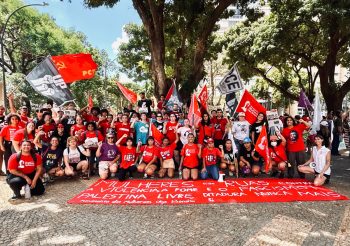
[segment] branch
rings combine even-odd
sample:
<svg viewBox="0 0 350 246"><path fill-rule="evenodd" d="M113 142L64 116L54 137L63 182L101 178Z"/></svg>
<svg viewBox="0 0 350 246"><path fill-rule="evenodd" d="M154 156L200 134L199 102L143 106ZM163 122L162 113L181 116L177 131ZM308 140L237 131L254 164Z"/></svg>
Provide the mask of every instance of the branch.
<svg viewBox="0 0 350 246"><path fill-rule="evenodd" d="M291 51L292 54L301 58L302 58L311 63L315 66L319 68L320 67L322 67L320 66L322 65L317 62L313 60L304 53L300 53Z"/></svg>
<svg viewBox="0 0 350 246"><path fill-rule="evenodd" d="M301 67L298 69L296 65L294 66L293 64L292 67L293 70L296 74L298 78L298 83L299 85L302 89L303 90L305 91L305 88L303 84L302 83L302 79L299 73L299 72L301 69Z"/></svg>

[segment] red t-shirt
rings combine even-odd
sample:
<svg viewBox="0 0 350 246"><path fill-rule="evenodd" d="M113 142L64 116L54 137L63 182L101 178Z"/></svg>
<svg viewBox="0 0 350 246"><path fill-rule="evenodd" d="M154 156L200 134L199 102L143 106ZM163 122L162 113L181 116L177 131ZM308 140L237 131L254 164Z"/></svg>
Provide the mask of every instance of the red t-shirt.
<svg viewBox="0 0 350 246"><path fill-rule="evenodd" d="M149 147L151 146L142 146L141 149L143 159L143 162L148 163L156 156L157 158L159 155L159 151L157 147L155 146Z"/></svg>
<svg viewBox="0 0 350 246"><path fill-rule="evenodd" d="M206 166L215 165L217 162L217 157L222 157L222 155L221 151L217 148L210 149L208 148L204 148L202 152L202 157L204 161L205 158L205 164Z"/></svg>
<svg viewBox="0 0 350 246"><path fill-rule="evenodd" d="M34 172L37 166L40 166L42 162L41 156L37 154L36 155L37 160L35 164L34 161L31 155L24 155L22 154L19 162L17 162L17 153L14 154L12 154L8 162L8 170L16 170L20 171L25 174L30 174Z"/></svg>
<svg viewBox="0 0 350 246"><path fill-rule="evenodd" d="M82 141L84 142L86 139L95 138L97 137L98 142L100 142L104 140L103 136L100 131L96 130L94 131L84 131L86 132L82 134Z"/></svg>
<svg viewBox="0 0 350 246"><path fill-rule="evenodd" d="M43 126L42 124L42 129L45 133L46 134L41 136L41 140L46 143L48 143L49 142L52 135L56 128L54 124L48 124L50 125L45 124Z"/></svg>
<svg viewBox="0 0 350 246"><path fill-rule="evenodd" d="M157 104L157 108L160 112L163 108L163 105L164 101L159 101Z"/></svg>
<svg viewBox="0 0 350 246"><path fill-rule="evenodd" d="M86 132L86 126L84 125L78 125L76 124L72 126L71 129L73 131L73 135L71 136L80 136L80 134L82 134L85 130Z"/></svg>
<svg viewBox="0 0 350 246"><path fill-rule="evenodd" d="M25 115L20 115L21 122L25 125L31 120L30 118Z"/></svg>
<svg viewBox="0 0 350 246"><path fill-rule="evenodd" d="M117 139L119 139L125 134L127 134L129 137L131 132L130 123L127 123L125 124L121 122L116 122L115 125L115 127ZM122 145L124 145L126 142L126 138L125 138L119 143Z"/></svg>
<svg viewBox="0 0 350 246"><path fill-rule="evenodd" d="M284 162L287 161L287 157L285 149L285 148L286 147L281 144L275 147L269 147L270 155L272 160L278 163L284 161Z"/></svg>
<svg viewBox="0 0 350 246"><path fill-rule="evenodd" d="M15 132L20 129L23 128L19 126L19 125L15 127L10 125L7 125L3 127L0 133L0 136L2 136L4 140L8 141L12 141L14 137Z"/></svg>
<svg viewBox="0 0 350 246"><path fill-rule="evenodd" d="M119 147L118 147L121 154L121 160L120 167L124 169L126 169L135 164L137 155L136 153L136 149L137 148L133 147L130 149L125 146L121 146Z"/></svg>
<svg viewBox="0 0 350 246"><path fill-rule="evenodd" d="M214 134L213 138L217 140L221 140L223 137L225 132L225 128L227 123L227 119L225 118L217 119L219 118L213 118L212 117L211 122L214 126Z"/></svg>
<svg viewBox="0 0 350 246"><path fill-rule="evenodd" d="M191 143L193 144L187 144L182 148L181 152L181 156L184 156L183 165L185 167L191 168L195 168L198 167L198 159L199 147L195 144Z"/></svg>
<svg viewBox="0 0 350 246"><path fill-rule="evenodd" d="M175 141L176 139L176 127L178 123L176 122L170 122L170 121L166 123L166 133L167 131L166 135L169 139L170 144L171 143Z"/></svg>
<svg viewBox="0 0 350 246"><path fill-rule="evenodd" d="M208 125L204 125L204 127L200 122L199 125L199 130L198 139L198 143L203 144L204 140L206 136L211 137L213 137L214 131L214 129L211 123L208 127Z"/></svg>
<svg viewBox="0 0 350 246"><path fill-rule="evenodd" d="M83 115L83 118L88 122L96 122L96 124L99 120L99 118L100 117L96 116L89 114L85 114L87 115Z"/></svg>
<svg viewBox="0 0 350 246"><path fill-rule="evenodd" d="M303 137L303 131L307 129L306 125L304 124L299 124L289 129L287 127L283 129L282 134L285 138L287 142L286 148L288 152L295 152L304 151L305 149L305 147Z"/></svg>
<svg viewBox="0 0 350 246"><path fill-rule="evenodd" d="M107 121L105 121L99 124L100 126L101 132L103 136L105 136L109 128L111 128L111 123Z"/></svg>
<svg viewBox="0 0 350 246"><path fill-rule="evenodd" d="M173 158L173 154L175 149L176 149L176 144L174 141L173 143L165 147L161 147L159 148L160 156L163 160L168 160Z"/></svg>
<svg viewBox="0 0 350 246"><path fill-rule="evenodd" d="M26 129L21 129L17 130L14 134L13 140L16 141L17 141L21 144L22 142L25 138L25 133ZM31 133L29 134L27 134L27 140L31 142L32 143L34 139L34 135Z"/></svg>

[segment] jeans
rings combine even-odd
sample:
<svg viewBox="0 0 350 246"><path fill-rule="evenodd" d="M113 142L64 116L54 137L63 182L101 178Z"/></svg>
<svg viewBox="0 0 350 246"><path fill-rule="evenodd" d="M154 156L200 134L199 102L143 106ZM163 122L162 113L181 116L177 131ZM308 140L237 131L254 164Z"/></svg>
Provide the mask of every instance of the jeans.
<svg viewBox="0 0 350 246"><path fill-rule="evenodd" d="M25 186L27 183L25 179L21 177L11 174L9 174L7 178L7 181L10 187L13 191L16 196L19 197L20 197L20 192L23 186ZM44 193L45 189L42 182L40 178L38 178L35 188L31 189L31 195L35 196L36 195L41 195ZM35 175L35 172L32 173L27 175L32 181Z"/></svg>
<svg viewBox="0 0 350 246"><path fill-rule="evenodd" d="M211 166L206 166L206 170L205 172L201 172L201 179L205 180L206 179L210 176L213 178L211 179L218 180L219 178L219 170L217 166L218 165L209 165Z"/></svg>
<svg viewBox="0 0 350 246"><path fill-rule="evenodd" d="M333 138L331 150L331 154L334 155L339 155L339 151L338 150L340 142L340 135L337 133L333 133Z"/></svg>

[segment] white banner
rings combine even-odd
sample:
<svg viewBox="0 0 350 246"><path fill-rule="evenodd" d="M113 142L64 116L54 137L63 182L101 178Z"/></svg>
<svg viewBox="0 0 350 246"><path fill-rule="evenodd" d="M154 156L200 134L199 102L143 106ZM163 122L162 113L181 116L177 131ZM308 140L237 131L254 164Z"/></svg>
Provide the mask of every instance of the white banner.
<svg viewBox="0 0 350 246"><path fill-rule="evenodd" d="M222 94L227 94L238 91L243 89L243 85L237 68L236 63L220 82L217 88Z"/></svg>

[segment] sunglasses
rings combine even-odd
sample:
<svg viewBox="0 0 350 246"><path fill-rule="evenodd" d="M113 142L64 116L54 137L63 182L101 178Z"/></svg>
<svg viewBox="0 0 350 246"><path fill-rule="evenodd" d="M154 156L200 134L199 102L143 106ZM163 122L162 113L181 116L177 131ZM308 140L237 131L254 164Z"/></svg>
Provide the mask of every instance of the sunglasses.
<svg viewBox="0 0 350 246"><path fill-rule="evenodd" d="M107 137L107 139L114 139L114 137Z"/></svg>

